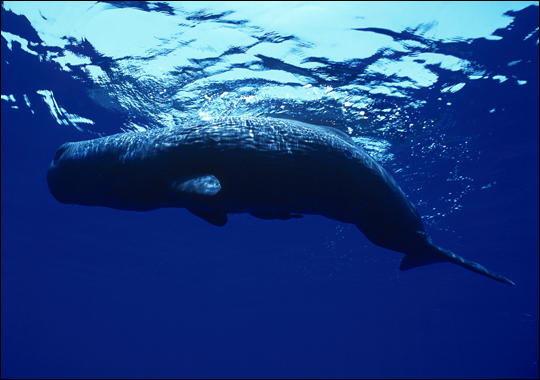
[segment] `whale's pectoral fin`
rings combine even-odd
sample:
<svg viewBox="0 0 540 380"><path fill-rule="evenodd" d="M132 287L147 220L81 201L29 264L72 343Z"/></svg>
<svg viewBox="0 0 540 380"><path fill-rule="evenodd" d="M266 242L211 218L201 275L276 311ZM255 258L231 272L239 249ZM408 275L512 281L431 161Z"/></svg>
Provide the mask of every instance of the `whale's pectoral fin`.
<svg viewBox="0 0 540 380"><path fill-rule="evenodd" d="M300 218L304 217L302 215L286 213L287 212L271 211L257 211L255 212L250 213L250 214L255 217L266 220L278 219L281 220L288 220L294 218Z"/></svg>
<svg viewBox="0 0 540 380"><path fill-rule="evenodd" d="M218 210L210 211L203 211L198 209L192 208L188 208L186 209L195 215L216 226L224 226L227 222L227 213L223 211Z"/></svg>
<svg viewBox="0 0 540 380"><path fill-rule="evenodd" d="M187 194L208 196L212 196L218 193L221 189L221 185L218 179L214 176L210 174L197 174L195 175L181 177L175 180L171 185L174 190L178 192Z"/></svg>

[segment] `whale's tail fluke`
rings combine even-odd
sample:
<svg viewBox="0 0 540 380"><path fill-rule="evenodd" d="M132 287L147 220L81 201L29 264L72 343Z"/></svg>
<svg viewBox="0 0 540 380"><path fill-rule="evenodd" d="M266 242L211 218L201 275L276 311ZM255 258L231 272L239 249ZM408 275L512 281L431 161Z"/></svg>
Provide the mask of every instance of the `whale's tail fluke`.
<svg viewBox="0 0 540 380"><path fill-rule="evenodd" d="M472 271L493 279L511 285L515 285L515 283L508 279L483 267L483 266L475 262L467 260L460 256L440 247L432 246L437 249L437 253L428 259L419 258L410 254L406 254L401 263L400 268L402 271L411 269L416 267L439 262L451 262Z"/></svg>

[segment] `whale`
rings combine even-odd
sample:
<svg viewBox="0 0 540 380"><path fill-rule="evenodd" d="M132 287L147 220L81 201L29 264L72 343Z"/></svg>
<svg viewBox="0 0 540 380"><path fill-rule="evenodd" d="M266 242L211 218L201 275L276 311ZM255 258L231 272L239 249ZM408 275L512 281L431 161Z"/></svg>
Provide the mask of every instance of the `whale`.
<svg viewBox="0 0 540 380"><path fill-rule="evenodd" d="M257 218L287 220L313 214L354 225L375 245L404 254L399 270L407 270L432 263L450 262L495 280L512 285L512 281L456 254L434 244L425 229L418 211L389 173L346 134L336 128L312 125L293 120L251 117L225 117L208 120L198 120L184 125L118 134L85 141L64 143L57 151L47 171L47 181L51 193L56 200L64 204L107 207L120 210L147 211L167 207L185 208L193 214L216 226L225 226L229 214L248 213Z"/></svg>

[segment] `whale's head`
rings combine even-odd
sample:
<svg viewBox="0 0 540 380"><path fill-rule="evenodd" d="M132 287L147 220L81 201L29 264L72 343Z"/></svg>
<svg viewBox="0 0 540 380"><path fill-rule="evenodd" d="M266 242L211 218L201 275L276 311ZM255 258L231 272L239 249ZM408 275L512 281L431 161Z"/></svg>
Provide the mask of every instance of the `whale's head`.
<svg viewBox="0 0 540 380"><path fill-rule="evenodd" d="M47 178L49 188L55 199L62 203L89 206L101 206L124 210L135 210L142 211L165 207L184 207L213 196L221 190L220 182L216 177L208 173L194 173L186 170L182 159L176 159L165 152L160 159L149 153L144 144L141 149L134 149L130 151L109 142L114 139L98 139L80 142L66 143L58 149L49 167Z"/></svg>

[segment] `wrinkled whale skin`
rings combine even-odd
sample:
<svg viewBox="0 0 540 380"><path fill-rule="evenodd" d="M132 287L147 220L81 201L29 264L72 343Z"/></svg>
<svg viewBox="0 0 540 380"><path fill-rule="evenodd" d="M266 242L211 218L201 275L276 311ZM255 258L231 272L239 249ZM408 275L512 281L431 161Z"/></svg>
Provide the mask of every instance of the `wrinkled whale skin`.
<svg viewBox="0 0 540 380"><path fill-rule="evenodd" d="M347 135L333 128L316 126L289 120L232 117L195 123L182 127L169 127L141 132L130 132L82 142L66 143L59 148L49 168L47 179L52 194L60 203L108 207L123 210L145 211L165 207L183 207L214 225L223 226L227 221L227 213L248 213L263 219L288 219L305 214L317 214L342 222L355 224L375 245L404 253L401 270L436 262L449 261L502 282L513 284L510 280L434 245L425 230L418 212L391 176Z"/></svg>

